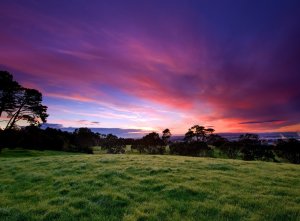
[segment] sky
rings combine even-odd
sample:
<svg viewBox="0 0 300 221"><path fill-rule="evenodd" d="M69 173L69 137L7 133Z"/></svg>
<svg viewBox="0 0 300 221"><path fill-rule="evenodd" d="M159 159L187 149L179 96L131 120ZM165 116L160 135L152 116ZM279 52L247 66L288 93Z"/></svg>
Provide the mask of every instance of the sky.
<svg viewBox="0 0 300 221"><path fill-rule="evenodd" d="M139 133L145 130L161 132L164 128L169 128L173 134L182 134L195 124L212 127L218 132L256 132L279 131L300 131L300 1L255 0L185 1L107 0L102 1L90 0L53 0L49 1L29 0L0 0L0 69L9 71L19 83L26 87L38 89L43 95L43 103L48 106L48 125L62 127L120 128L132 133Z"/></svg>

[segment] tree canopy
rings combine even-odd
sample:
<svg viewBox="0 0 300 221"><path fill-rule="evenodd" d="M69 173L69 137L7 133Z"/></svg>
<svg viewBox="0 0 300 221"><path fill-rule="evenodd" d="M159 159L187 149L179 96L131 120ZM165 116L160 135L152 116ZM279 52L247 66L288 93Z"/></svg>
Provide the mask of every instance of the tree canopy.
<svg viewBox="0 0 300 221"><path fill-rule="evenodd" d="M37 90L23 87L16 82L11 74L5 71L0 71L0 116L5 113L6 121L6 125L5 129L12 129L18 126L17 123L20 121L26 122L30 124L35 126L41 123L45 123L48 116L47 111L47 106L42 105L42 94Z"/></svg>
<svg viewBox="0 0 300 221"><path fill-rule="evenodd" d="M169 141L169 140L172 135L169 129L168 128L164 130L163 129L162 139L165 145L167 145Z"/></svg>
<svg viewBox="0 0 300 221"><path fill-rule="evenodd" d="M21 87L17 82L13 80L13 77L9 72L5 71L0 71L0 118L5 111L7 114L13 112L14 109L17 103L17 97L18 93L21 88Z"/></svg>
<svg viewBox="0 0 300 221"><path fill-rule="evenodd" d="M203 126L195 125L191 127L185 135L184 141L185 140L187 142L191 142L195 140L198 141L202 141L202 142L206 141L206 140L208 136L207 132L211 136L215 130L211 128L207 128L207 129Z"/></svg>

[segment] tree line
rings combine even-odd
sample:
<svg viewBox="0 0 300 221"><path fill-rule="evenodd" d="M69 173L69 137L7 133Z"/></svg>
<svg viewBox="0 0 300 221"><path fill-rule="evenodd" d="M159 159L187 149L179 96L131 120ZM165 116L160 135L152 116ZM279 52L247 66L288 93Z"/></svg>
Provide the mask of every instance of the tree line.
<svg viewBox="0 0 300 221"><path fill-rule="evenodd" d="M270 161L275 162L283 161L300 164L300 141L293 139L284 140L280 139L273 145L267 145L255 134L247 134L241 135L237 141L230 141L223 137L217 134L209 133L205 130L198 131L198 124L189 129L182 141L170 142L171 134L169 129L164 130L161 137L157 132L152 132L138 139L126 138L121 138L111 134L106 135L92 132L89 128L79 128L72 132L68 132L58 129L48 128L44 129L34 126L28 126L17 130L15 129L0 130L0 152L2 148L14 148L21 147L27 149L50 150L76 152L80 152L92 154L95 146L99 147L108 153L113 154L124 154L126 151L126 147L130 147L131 151L135 151L142 154L168 154L199 157L212 157L236 159L240 159L249 161L254 160Z"/></svg>
<svg viewBox="0 0 300 221"><path fill-rule="evenodd" d="M144 154L167 154L204 157L224 157L234 159L271 161L278 162L280 158L292 163L300 163L300 141L295 139L283 140L278 140L275 145L267 145L262 142L257 134L247 134L241 135L237 141L230 141L223 137L214 133L215 129L197 125L192 126L186 133L183 140L178 142L171 142L170 138L172 135L169 129L162 130L162 137L156 132L150 133L139 139L120 138L112 134L106 135L92 132L89 128L79 128L72 132L66 132L58 129L48 128L44 130L39 128L41 123L45 123L48 116L47 111L47 107L42 104L42 94L37 90L23 87L16 82L11 74L5 71L0 71L0 115L1 125L5 125L0 131L0 151L4 148L15 148L20 147L30 149L67 151L76 152L93 153L93 146L101 146L101 148L112 154L121 154L126 152L126 146L130 146L131 149ZM26 122L30 125L26 127L19 126L18 122Z"/></svg>

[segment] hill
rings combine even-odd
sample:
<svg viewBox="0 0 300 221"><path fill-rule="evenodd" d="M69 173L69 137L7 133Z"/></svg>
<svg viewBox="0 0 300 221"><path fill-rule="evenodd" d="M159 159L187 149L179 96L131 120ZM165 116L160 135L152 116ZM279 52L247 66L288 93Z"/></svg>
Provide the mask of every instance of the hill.
<svg viewBox="0 0 300 221"><path fill-rule="evenodd" d="M70 154L59 152L42 152L39 156L39 151L18 153L5 150L0 156L0 220L125 220L300 220L300 169L299 165L219 159L172 156L140 155L103 155Z"/></svg>

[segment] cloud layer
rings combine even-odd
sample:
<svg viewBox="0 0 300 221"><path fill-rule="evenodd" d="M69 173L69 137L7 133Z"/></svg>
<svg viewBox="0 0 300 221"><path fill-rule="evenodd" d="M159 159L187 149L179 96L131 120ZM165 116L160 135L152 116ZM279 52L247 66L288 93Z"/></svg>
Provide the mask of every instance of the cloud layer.
<svg viewBox="0 0 300 221"><path fill-rule="evenodd" d="M102 127L114 127L161 130L168 127L176 133L184 133L192 124L212 125L219 131L259 131L300 130L300 92L299 88L300 72L300 46L298 42L300 37L300 5L298 1L273 1L269 3L265 1L228 1L225 5L224 1L189 1L178 3L171 1L152 1L148 3L137 1L92 2L78 1L70 6L68 1L37 2L33 1L1 1L0 66L11 71L22 84L39 89L43 92L50 114L49 122L62 124L66 126L95 125L98 121Z"/></svg>

